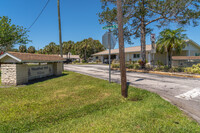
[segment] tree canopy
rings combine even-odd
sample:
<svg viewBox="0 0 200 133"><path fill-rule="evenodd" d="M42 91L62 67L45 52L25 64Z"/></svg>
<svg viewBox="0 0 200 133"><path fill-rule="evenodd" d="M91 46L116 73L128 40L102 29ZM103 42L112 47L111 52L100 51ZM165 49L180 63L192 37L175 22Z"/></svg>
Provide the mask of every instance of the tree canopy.
<svg viewBox="0 0 200 133"><path fill-rule="evenodd" d="M44 47L43 52L43 53L50 54L59 54L60 49L59 51L59 45L56 45L56 43L52 42L50 43Z"/></svg>
<svg viewBox="0 0 200 133"><path fill-rule="evenodd" d="M124 38L128 43L132 43L131 37L137 38L140 37L141 43L141 53L142 61L145 62L146 58L146 35L152 31L154 26L151 25L155 22L156 22L157 27L162 27L170 23L170 22L174 22L181 25L189 24L193 24L193 26L197 26L199 24L198 22L200 18L200 1L198 0L123 0L124 30ZM99 20L100 24L109 22L116 23L117 23L117 15L116 0L101 0L102 4L102 8L103 10L99 15L100 19ZM117 34L117 30L115 30L116 36ZM112 3L115 6L111 6Z"/></svg>
<svg viewBox="0 0 200 133"><path fill-rule="evenodd" d="M34 46L30 46L27 51L29 53L35 53L36 51Z"/></svg>
<svg viewBox="0 0 200 133"><path fill-rule="evenodd" d="M88 38L76 43L74 46L75 55L76 54L77 54L86 61L89 57L91 57L92 54L105 50L104 46L98 41L100 40L93 40L92 38Z"/></svg>
<svg viewBox="0 0 200 133"><path fill-rule="evenodd" d="M11 24L11 19L7 18L9 17L2 16L4 17L0 17L0 50L3 51L11 50L14 46L16 44L26 44L31 41L28 38L28 34L27 36L28 31L24 28L22 26L14 25L16 24Z"/></svg>
<svg viewBox="0 0 200 133"><path fill-rule="evenodd" d="M77 42L71 41L71 40L66 42L65 40L63 43L63 55L68 55L68 53L71 53L73 55L79 55L81 59L87 60L90 56L91 58L92 54L105 50L104 46L101 44L99 40L95 40L91 38L90 38ZM45 49L40 49L38 52L38 53L43 54L60 54L60 50L59 45L56 45L56 43L52 42L50 43L43 48Z"/></svg>
<svg viewBox="0 0 200 133"><path fill-rule="evenodd" d="M63 45L63 54L69 55L68 54L70 51L71 53L74 52L73 49L73 47L75 43L72 41L65 42L64 40Z"/></svg>
<svg viewBox="0 0 200 133"><path fill-rule="evenodd" d="M26 45L20 45L19 48L19 52L24 53L26 53L27 50Z"/></svg>

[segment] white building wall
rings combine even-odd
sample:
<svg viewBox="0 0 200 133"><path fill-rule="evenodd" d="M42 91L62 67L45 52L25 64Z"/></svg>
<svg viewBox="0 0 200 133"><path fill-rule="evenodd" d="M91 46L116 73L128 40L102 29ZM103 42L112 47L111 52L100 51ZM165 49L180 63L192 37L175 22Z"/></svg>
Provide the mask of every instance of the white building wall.
<svg viewBox="0 0 200 133"><path fill-rule="evenodd" d="M126 61L129 61L130 57L129 59L129 53L127 53L126 56Z"/></svg>
<svg viewBox="0 0 200 133"><path fill-rule="evenodd" d="M104 57L102 56L100 56L101 62L105 61L104 60Z"/></svg>
<svg viewBox="0 0 200 133"><path fill-rule="evenodd" d="M191 43L187 43L185 49L184 47L183 51L187 51L186 57L187 56L196 56L196 53L200 54L200 51L197 46L192 45Z"/></svg>

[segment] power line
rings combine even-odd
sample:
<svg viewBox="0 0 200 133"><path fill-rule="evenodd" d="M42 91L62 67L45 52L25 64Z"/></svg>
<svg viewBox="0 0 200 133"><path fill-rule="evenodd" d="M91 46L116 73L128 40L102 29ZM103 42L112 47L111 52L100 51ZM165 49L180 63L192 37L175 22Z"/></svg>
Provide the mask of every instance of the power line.
<svg viewBox="0 0 200 133"><path fill-rule="evenodd" d="M34 21L30 26L28 29L28 30L34 25L41 15L47 6L50 0L48 0L43 8L37 17Z"/></svg>

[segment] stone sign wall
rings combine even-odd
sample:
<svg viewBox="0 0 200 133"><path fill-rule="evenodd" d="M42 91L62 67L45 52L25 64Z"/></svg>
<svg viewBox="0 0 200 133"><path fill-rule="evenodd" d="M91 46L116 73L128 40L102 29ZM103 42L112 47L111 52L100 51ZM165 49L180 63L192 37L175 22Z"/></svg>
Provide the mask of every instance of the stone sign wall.
<svg viewBox="0 0 200 133"><path fill-rule="evenodd" d="M1 67L1 80L2 85L18 85L28 83L28 81L35 79L41 78L53 75L57 76L62 75L62 63L49 63L46 65L44 65L30 66L26 64L2 64Z"/></svg>
<svg viewBox="0 0 200 133"><path fill-rule="evenodd" d="M33 80L34 79L41 78L53 75L53 65L52 64L48 64L48 65L32 66L28 66L28 80Z"/></svg>

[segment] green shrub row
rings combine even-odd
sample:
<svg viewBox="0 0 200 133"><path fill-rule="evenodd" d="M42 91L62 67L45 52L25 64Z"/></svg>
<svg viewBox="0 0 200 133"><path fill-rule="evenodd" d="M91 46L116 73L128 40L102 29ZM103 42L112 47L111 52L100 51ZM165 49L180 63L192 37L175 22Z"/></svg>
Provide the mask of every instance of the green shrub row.
<svg viewBox="0 0 200 133"><path fill-rule="evenodd" d="M135 63L136 64L126 64L126 68L131 69L140 69L140 65Z"/></svg>
<svg viewBox="0 0 200 133"><path fill-rule="evenodd" d="M200 74L200 64L196 64L198 65L194 65L191 67L174 67L170 68L167 66L157 66L157 67L153 69L155 71L171 72L182 72L190 74ZM131 69L140 69L140 65L137 63L133 63L135 64L126 64L126 68ZM112 68L120 68L120 65L118 64L112 64ZM152 68L150 66L146 66L148 70L152 70Z"/></svg>
<svg viewBox="0 0 200 133"><path fill-rule="evenodd" d="M111 64L111 67L114 68L120 68L120 64Z"/></svg>
<svg viewBox="0 0 200 133"><path fill-rule="evenodd" d="M131 69L139 69L140 67L140 65L138 64L126 64L126 68ZM120 68L120 64L111 64L111 67L114 68Z"/></svg>
<svg viewBox="0 0 200 133"><path fill-rule="evenodd" d="M196 64L198 65L193 65L192 67L188 67L184 69L184 72L192 74L200 74L200 64Z"/></svg>
<svg viewBox="0 0 200 133"><path fill-rule="evenodd" d="M171 72L184 72L185 68L183 67L174 67L170 68L167 66L160 66L155 68L154 67L154 71L158 71Z"/></svg>

